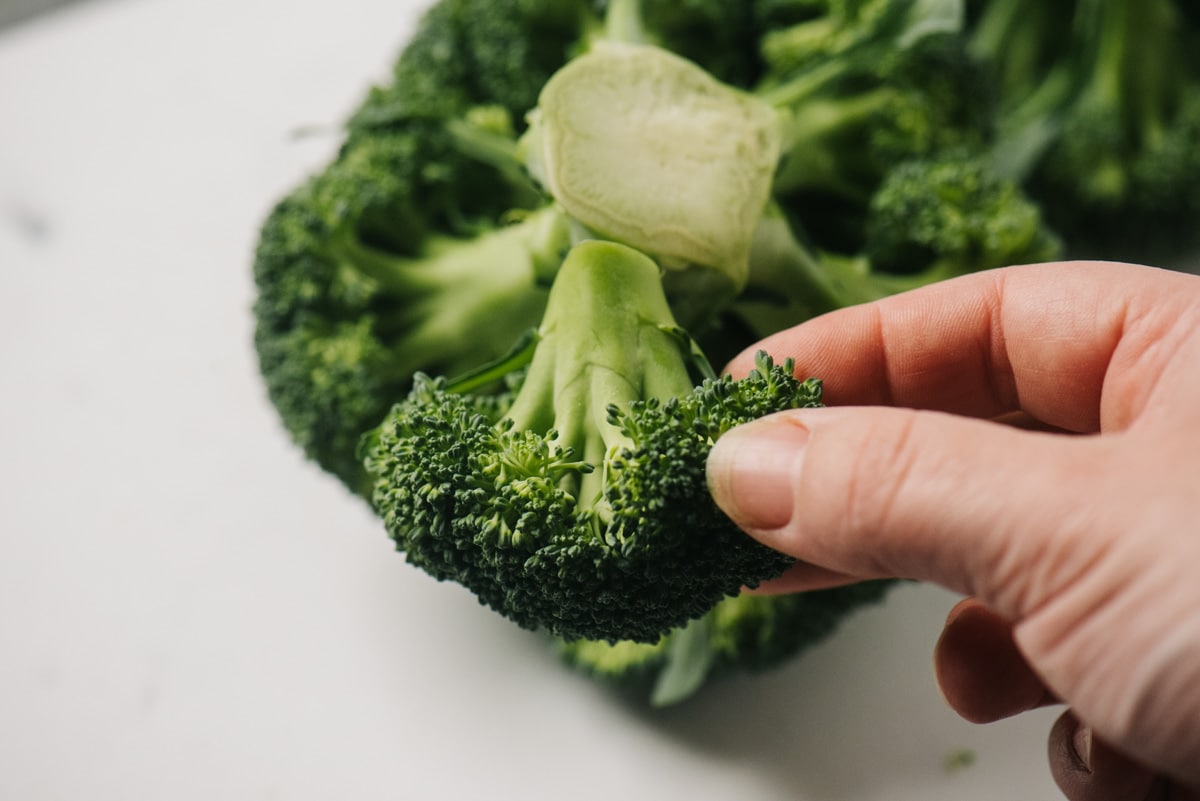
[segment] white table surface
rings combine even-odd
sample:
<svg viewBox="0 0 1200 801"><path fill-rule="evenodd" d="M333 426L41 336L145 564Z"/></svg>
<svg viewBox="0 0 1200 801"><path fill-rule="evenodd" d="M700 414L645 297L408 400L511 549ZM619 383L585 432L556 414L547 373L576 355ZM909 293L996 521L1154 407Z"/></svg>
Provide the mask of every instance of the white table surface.
<svg viewBox="0 0 1200 801"><path fill-rule="evenodd" d="M337 143L336 126L375 78L384 75L419 10L404 0L105 0L0 33L0 799L15 801L354 799L797 799L801 801L1029 801L1058 798L1045 765L1044 744L1052 709L984 728L962 722L939 700L929 655L952 596L931 588L905 587L884 607L859 614L829 643L773 674L722 681L685 706L660 712L640 710L560 666L538 639L481 608L460 588L437 584L404 564L365 507L303 460L286 438L264 396L252 350L250 257L259 221L275 198L324 161ZM947 771L946 758L966 748L977 755L971 767ZM308 125L332 132L298 140L291 133Z"/></svg>

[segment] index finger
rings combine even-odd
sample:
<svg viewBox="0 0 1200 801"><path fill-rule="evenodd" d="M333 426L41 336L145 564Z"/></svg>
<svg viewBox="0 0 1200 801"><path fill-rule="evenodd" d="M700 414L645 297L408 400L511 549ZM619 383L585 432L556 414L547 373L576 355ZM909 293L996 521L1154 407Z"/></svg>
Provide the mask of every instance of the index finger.
<svg viewBox="0 0 1200 801"><path fill-rule="evenodd" d="M745 375L753 366L753 352L764 349L777 359L794 358L798 375L822 378L829 405L886 405L935 410L988 419L1020 410L1049 425L1072 431L1090 432L1124 427L1140 413L1162 363L1154 356L1184 303L1195 306L1200 295L1200 278L1148 267L1102 262L1067 262L1014 267L969 275L868 304L835 311L769 337L737 357L727 370L735 376Z"/></svg>

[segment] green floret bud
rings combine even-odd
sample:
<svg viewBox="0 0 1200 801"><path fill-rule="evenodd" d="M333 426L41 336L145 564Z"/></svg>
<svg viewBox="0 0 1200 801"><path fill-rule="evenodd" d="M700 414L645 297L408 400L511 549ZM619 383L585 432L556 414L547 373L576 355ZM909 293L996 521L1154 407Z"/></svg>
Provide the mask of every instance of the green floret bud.
<svg viewBox="0 0 1200 801"><path fill-rule="evenodd" d="M543 629L559 637L654 642L671 629L705 613L720 600L781 571L790 560L748 539L716 506L706 491L705 462L713 442L731 427L775 411L820 403L820 384L793 378L790 363L778 366L764 357L753 374L742 381L703 376L707 366L675 324L662 289L658 265L642 254L618 244L589 241L574 247L555 280L542 324L522 359L506 359L495 378L524 363L524 378L509 407L498 420L477 399L486 389L458 392L443 380L421 379L410 396L392 410L368 448L366 466L376 480L374 500L394 541L412 563L438 578L462 582L486 604L525 627ZM481 387L481 375L475 374L468 386Z"/></svg>
<svg viewBox="0 0 1200 801"><path fill-rule="evenodd" d="M999 176L983 158L948 155L938 159L907 162L893 170L871 201L865 250L874 268L885 273L919 275L922 283L960 274L1018 264L1050 261L1062 254L1059 239L1046 227L1039 207L1027 199L1016 184Z"/></svg>

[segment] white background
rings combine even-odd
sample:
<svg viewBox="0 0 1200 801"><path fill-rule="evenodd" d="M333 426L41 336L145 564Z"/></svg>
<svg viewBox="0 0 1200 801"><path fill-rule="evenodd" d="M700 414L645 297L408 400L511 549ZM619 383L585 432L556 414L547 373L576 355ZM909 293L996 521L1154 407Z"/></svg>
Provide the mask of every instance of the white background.
<svg viewBox="0 0 1200 801"><path fill-rule="evenodd" d="M559 666L538 637L513 628L456 587L439 585L405 565L365 507L299 457L264 398L252 349L250 258L258 224L274 200L332 153L338 123L389 66L417 15L416 4L399 0L122 0L68 10L0 33L0 801L315 799L787 799L837 801L1057 799L1045 765L1044 740L1055 709L985 728L962 723L944 706L931 677L930 651L953 597L931 588L903 587L886 606L860 614L826 645L773 674L723 681L683 707L655 713L639 708ZM947 771L946 759L967 748L977 755L973 766ZM298 140L298 127L324 131Z"/></svg>

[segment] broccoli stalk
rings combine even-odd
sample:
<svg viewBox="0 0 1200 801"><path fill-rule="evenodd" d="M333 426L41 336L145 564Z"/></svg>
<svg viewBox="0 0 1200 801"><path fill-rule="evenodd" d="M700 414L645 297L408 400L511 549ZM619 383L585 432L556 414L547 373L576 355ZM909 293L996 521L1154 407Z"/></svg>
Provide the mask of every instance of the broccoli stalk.
<svg viewBox="0 0 1200 801"><path fill-rule="evenodd" d="M486 604L525 627L541 628L560 637L654 642L672 628L704 614L720 600L781 571L790 560L746 538L709 498L703 471L711 443L733 426L775 411L819 403L819 384L795 380L789 363L778 367L765 358L745 381L701 377L709 368L676 324L663 293L657 264L637 251L616 243L585 241L571 251L555 279L541 327L522 358L510 358L468 379L465 393L441 379L419 378L409 398L395 407L369 443L366 463L376 482L374 502L398 548L415 564L439 579L452 579L470 588ZM523 368L524 378L509 406L489 403L480 385Z"/></svg>

